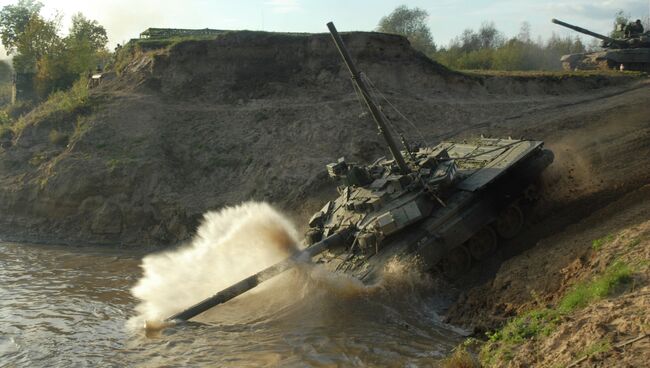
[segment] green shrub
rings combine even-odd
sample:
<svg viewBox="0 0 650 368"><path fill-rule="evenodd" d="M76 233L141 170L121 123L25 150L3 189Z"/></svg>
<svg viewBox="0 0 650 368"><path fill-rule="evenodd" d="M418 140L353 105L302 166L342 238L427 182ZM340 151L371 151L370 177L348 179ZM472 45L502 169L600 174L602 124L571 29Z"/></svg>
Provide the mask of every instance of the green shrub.
<svg viewBox="0 0 650 368"><path fill-rule="evenodd" d="M35 107L33 102L29 101L18 101L6 107L4 111L5 111L11 120L16 120L29 112Z"/></svg>
<svg viewBox="0 0 650 368"><path fill-rule="evenodd" d="M88 102L89 91L87 83L83 79L79 79L68 91L59 91L52 93L45 103L45 105L53 109L61 110L67 112L73 112L77 110L88 106L89 100Z"/></svg>
<svg viewBox="0 0 650 368"><path fill-rule="evenodd" d="M65 146L68 142L69 138L68 134L63 133L55 129L52 129L49 134L49 140L52 144L60 146Z"/></svg>
<svg viewBox="0 0 650 368"><path fill-rule="evenodd" d="M9 115L6 110L0 110L0 126L6 126L11 125L12 121L13 121Z"/></svg>
<svg viewBox="0 0 650 368"><path fill-rule="evenodd" d="M0 141L7 141L12 139L13 137L13 132L8 125L0 125Z"/></svg>
<svg viewBox="0 0 650 368"><path fill-rule="evenodd" d="M13 126L14 131L19 132L32 122L44 121L46 120L64 122L74 118L74 115L90 111L89 90L86 81L79 79L68 91L59 91L52 93L46 101L36 107L31 113L29 117L21 117Z"/></svg>

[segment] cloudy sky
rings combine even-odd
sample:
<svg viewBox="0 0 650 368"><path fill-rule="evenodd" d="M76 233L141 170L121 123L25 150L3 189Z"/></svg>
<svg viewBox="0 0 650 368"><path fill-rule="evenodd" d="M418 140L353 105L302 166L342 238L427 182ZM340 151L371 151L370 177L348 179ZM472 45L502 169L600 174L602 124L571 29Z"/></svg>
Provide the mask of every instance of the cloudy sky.
<svg viewBox="0 0 650 368"><path fill-rule="evenodd" d="M332 20L340 31L373 30L381 17L390 13L396 6L403 5L421 7L429 12L428 24L437 44L444 45L467 28L477 29L483 21L493 21L498 28L508 36L516 35L522 22L530 22L533 36L547 38L553 32L563 35L573 33L549 22L553 17L600 32L608 32L611 28L614 15L619 8L636 18L647 19L650 11L650 0L564 0L550 1L528 0L309 0L188 0L181 1L140 0L40 0L45 5L44 15L51 16L57 11L63 15L63 28L68 29L70 16L78 11L90 18L96 20L107 29L111 47L135 37L143 30L149 27L235 29L299 32L326 32L325 23ZM0 0L0 7L17 1Z"/></svg>

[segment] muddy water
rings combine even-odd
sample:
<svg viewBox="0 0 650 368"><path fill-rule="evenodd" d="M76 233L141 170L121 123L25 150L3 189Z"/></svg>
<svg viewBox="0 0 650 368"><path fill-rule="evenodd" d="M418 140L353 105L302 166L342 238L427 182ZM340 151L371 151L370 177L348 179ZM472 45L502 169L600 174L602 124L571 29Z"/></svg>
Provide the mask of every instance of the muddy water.
<svg viewBox="0 0 650 368"><path fill-rule="evenodd" d="M141 276L139 265L145 252L118 248L41 246L0 242L0 367L84 367L245 366L434 366L460 339L458 334L440 322L431 305L435 303L430 292L407 287L403 290L386 290L352 295L311 284L308 288L300 285L305 279L293 276L290 282L280 285L283 295L295 294L295 298L274 298L280 289L271 288L212 311L208 321L172 327L155 336L145 336L143 330L127 328L127 321L135 315L134 308L138 302L128 292Z"/></svg>

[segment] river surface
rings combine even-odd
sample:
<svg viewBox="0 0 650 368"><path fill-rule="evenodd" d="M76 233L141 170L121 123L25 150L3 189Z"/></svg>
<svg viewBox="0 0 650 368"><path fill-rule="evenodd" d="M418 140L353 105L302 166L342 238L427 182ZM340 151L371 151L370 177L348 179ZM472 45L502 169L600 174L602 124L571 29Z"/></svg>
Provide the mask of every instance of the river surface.
<svg viewBox="0 0 650 368"><path fill-rule="evenodd" d="M134 308L138 302L129 291L141 276L140 261L147 251L112 247L81 247L0 243L0 367L139 367L296 366L300 367L381 366L416 367L435 366L462 338L454 329L441 323L433 308L430 294L411 289L403 292L384 292L350 295L322 288L301 289L295 280L282 288L285 293L301 293L294 301L267 302L279 291L271 289L249 298L245 306L235 300L211 310L213 318L205 323L190 323L169 328L153 336L146 336L143 329L130 327L128 321L135 316Z"/></svg>

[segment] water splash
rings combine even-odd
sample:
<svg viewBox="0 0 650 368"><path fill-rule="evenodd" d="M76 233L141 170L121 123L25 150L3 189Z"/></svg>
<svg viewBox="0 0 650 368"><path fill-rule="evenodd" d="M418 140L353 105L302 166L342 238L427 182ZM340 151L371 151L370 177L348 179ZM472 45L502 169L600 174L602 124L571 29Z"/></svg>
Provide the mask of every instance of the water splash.
<svg viewBox="0 0 650 368"><path fill-rule="evenodd" d="M132 294L142 301L136 308L142 319L152 321L161 320L192 305L233 284L285 258L296 250L298 242L297 232L291 223L268 204L249 202L238 206L225 208L217 212L208 212L191 243L179 249L151 255L144 258L142 264L144 275L132 290Z"/></svg>
<svg viewBox="0 0 650 368"><path fill-rule="evenodd" d="M297 251L298 235L292 223L266 203L248 202L238 206L225 208L217 212L207 212L194 240L187 245L179 249L146 256L141 264L145 274L133 288L131 293L142 302L135 308L140 315L130 321L130 327L141 326L145 320L149 326L155 326L166 318L263 269L282 260ZM300 314L300 320L307 324L322 322L321 314L339 310L341 305L359 304L359 298L381 295L377 299L389 300L395 296L403 300L415 290L428 289L429 278L424 277L411 265L395 261L387 263L382 281L377 284L368 286L353 277L329 271L325 266L306 263L275 278L220 306L198 316L195 320L220 324L254 324L259 322L296 320L296 315Z"/></svg>

